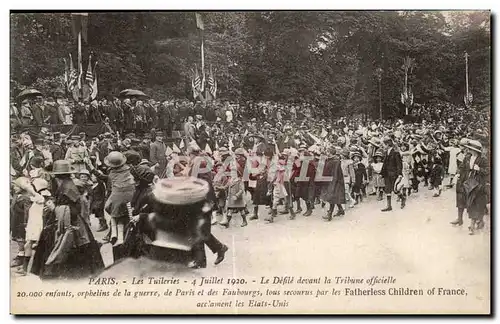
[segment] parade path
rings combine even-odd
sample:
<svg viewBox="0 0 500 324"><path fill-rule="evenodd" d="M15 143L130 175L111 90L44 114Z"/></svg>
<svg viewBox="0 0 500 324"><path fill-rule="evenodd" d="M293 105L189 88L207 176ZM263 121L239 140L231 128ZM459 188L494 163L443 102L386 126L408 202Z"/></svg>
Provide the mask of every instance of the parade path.
<svg viewBox="0 0 500 324"><path fill-rule="evenodd" d="M240 228L241 219L238 215L234 217L228 230L217 225L213 226L213 234L230 248L225 260L217 266L212 265L215 257L207 248L208 268L181 273L180 277L195 278L214 276L228 278L242 278L260 280L260 277L288 276L301 277L347 276L361 278L372 276L394 276L397 287L422 288L440 287L454 289L465 288L469 297L458 296L434 299L429 297L412 301L414 297L386 299L362 296L359 303L318 303L316 308L308 302L307 311L330 311L344 312L346 308L375 312L394 310L401 312L416 311L457 312L485 312L489 311L490 273L490 237L489 220L487 216L485 229L473 236L468 235L468 220L465 214L463 227L453 227L448 223L456 218L455 197L455 188L444 191L441 197L433 198L432 192L422 187L420 192L412 194L408 199L406 208L401 210L393 196L393 212L384 213L379 210L385 206L385 201L376 201L375 196L371 196L360 205L348 210L345 216L336 218L326 223L321 217L325 212L319 204L310 218L300 215L294 220L288 220L287 215L278 215L273 224L266 224L263 219L268 212L261 206L260 220L249 221L248 227ZM109 244L102 249L106 264L111 262ZM14 274L15 280L39 280L31 276L22 278Z"/></svg>

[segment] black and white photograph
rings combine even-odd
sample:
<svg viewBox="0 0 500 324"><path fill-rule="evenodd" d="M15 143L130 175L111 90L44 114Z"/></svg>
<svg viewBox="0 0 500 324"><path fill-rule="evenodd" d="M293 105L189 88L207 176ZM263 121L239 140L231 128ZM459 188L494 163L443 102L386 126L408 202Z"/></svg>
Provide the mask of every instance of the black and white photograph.
<svg viewBox="0 0 500 324"><path fill-rule="evenodd" d="M370 314L491 315L491 227L492 41L489 10L449 10L444 11L414 10L138 11L10 11L10 171L10 312L17 315L46 314L277 314Z"/></svg>

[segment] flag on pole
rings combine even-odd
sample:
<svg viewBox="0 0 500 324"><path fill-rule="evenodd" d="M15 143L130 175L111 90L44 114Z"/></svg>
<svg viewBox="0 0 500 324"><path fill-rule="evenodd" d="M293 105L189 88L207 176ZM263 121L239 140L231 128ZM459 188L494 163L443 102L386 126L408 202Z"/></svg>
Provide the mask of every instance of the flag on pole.
<svg viewBox="0 0 500 324"><path fill-rule="evenodd" d="M72 91L75 89L77 82L78 75L76 70L74 67L72 57L70 53L69 55L69 75L67 87L68 91Z"/></svg>
<svg viewBox="0 0 500 324"><path fill-rule="evenodd" d="M97 62L95 62L93 72L94 72L93 75L94 79L91 88L91 98L92 100L96 98L98 93L97 76L96 70Z"/></svg>
<svg viewBox="0 0 500 324"><path fill-rule="evenodd" d="M201 30L204 30L204 25L203 20L201 14L197 13L195 13L196 23L197 28Z"/></svg>
<svg viewBox="0 0 500 324"><path fill-rule="evenodd" d="M170 156L173 152L173 150L169 147L171 146L167 146L166 149L165 155L168 156Z"/></svg>
<svg viewBox="0 0 500 324"><path fill-rule="evenodd" d="M83 70L81 56L81 46L80 37L79 39L79 43L78 50L79 48L78 59L78 73L77 86L78 90L82 89L82 82L81 84L83 74Z"/></svg>
<svg viewBox="0 0 500 324"><path fill-rule="evenodd" d="M88 85L90 87L92 87L93 83L93 75L91 62L92 60L92 52L89 56L88 67L86 72L85 81Z"/></svg>
<svg viewBox="0 0 500 324"><path fill-rule="evenodd" d="M217 87L217 82L213 73L212 65L210 65L210 73L208 78L208 82L209 92L213 98L214 99L216 99Z"/></svg>
<svg viewBox="0 0 500 324"><path fill-rule="evenodd" d="M182 149L186 146L185 145L183 138L182 140L181 138L179 148Z"/></svg>
<svg viewBox="0 0 500 324"><path fill-rule="evenodd" d="M67 58L63 58L65 67L64 72L64 83L66 88L67 88L69 80L69 68L68 63L66 59Z"/></svg>
<svg viewBox="0 0 500 324"><path fill-rule="evenodd" d="M198 97L202 90L201 89L201 81L197 68L196 64L194 70L192 70L192 86L193 96L195 100Z"/></svg>
<svg viewBox="0 0 500 324"><path fill-rule="evenodd" d="M173 152L178 153L178 154L182 152L181 151L178 146L174 143L173 144Z"/></svg>

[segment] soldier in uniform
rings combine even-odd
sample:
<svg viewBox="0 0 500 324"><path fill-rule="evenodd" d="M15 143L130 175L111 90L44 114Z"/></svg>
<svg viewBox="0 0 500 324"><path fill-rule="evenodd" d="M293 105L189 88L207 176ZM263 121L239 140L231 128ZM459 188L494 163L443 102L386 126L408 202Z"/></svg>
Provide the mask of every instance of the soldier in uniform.
<svg viewBox="0 0 500 324"><path fill-rule="evenodd" d="M155 169L155 174L161 177L164 173L167 163L166 154L165 156L166 150L166 146L163 142L163 132L156 132L156 141L151 144L150 149L150 161L152 162Z"/></svg>

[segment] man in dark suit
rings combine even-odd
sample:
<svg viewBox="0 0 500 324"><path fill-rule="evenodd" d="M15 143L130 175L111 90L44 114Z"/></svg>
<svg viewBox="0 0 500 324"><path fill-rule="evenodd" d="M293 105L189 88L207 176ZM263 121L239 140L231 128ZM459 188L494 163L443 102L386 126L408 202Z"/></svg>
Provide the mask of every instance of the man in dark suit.
<svg viewBox="0 0 500 324"><path fill-rule="evenodd" d="M402 179L402 159L400 153L396 149L392 138L386 137L383 142L386 149L386 153L381 172L385 182L385 191L387 198L387 204L386 208L382 209L383 212L392 211L391 196L392 192L394 188L394 184ZM401 208L404 208L405 204L406 197L401 197Z"/></svg>

